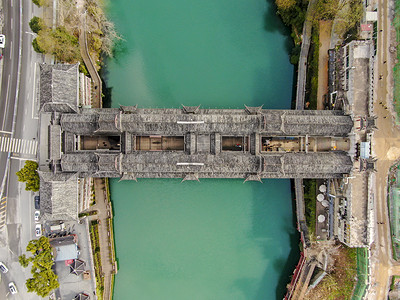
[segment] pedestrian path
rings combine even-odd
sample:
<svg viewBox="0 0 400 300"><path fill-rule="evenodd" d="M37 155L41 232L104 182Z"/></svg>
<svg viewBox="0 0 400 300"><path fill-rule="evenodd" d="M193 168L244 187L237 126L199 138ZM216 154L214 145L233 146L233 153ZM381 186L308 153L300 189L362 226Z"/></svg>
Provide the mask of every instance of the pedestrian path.
<svg viewBox="0 0 400 300"><path fill-rule="evenodd" d="M0 139L0 152L9 152L23 154L27 154L36 155L37 151L38 142L35 140L28 140L24 139L12 138L8 136L1 136Z"/></svg>

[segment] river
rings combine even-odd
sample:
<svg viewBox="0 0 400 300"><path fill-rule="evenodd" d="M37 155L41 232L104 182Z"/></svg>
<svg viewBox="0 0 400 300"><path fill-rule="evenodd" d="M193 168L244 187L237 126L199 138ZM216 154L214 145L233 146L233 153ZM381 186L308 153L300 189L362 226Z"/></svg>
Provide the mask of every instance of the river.
<svg viewBox="0 0 400 300"><path fill-rule="evenodd" d="M241 300L282 299L290 276L299 257L299 237L296 230L289 180L265 180L263 184L238 180L218 180L202 179L200 183L166 179L142 180L136 182L111 181L111 191L115 217L114 224L119 271L115 279L114 299L163 300ZM182 104L216 108L239 108L262 105L266 108L290 108L292 94L293 68L289 63L287 49L290 43L285 29L276 15L274 6L267 0L202 0L112 0L107 5L107 13L124 39L118 45L115 58L108 61L103 73L112 96L112 106L137 104L141 107L178 107Z"/></svg>

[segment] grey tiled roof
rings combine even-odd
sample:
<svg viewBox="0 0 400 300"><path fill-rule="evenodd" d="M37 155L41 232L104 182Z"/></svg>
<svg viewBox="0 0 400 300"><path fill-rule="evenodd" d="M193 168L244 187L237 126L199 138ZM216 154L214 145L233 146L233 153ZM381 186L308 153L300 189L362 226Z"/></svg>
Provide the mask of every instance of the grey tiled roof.
<svg viewBox="0 0 400 300"><path fill-rule="evenodd" d="M260 113L250 115L246 109L219 110L213 109L199 109L196 114L186 114L180 109L136 109L134 113L124 113L115 109L90 110L86 109L79 114L64 114L61 119L62 130L73 132L77 134L91 134L105 132L119 134L123 132L134 132L138 134L181 135L189 132L204 133L211 133L216 132L227 135L242 135L257 132L267 135L289 135L345 136L351 131L353 124L351 117L337 111L302 111L280 110L259 110Z"/></svg>
<svg viewBox="0 0 400 300"><path fill-rule="evenodd" d="M75 112L78 110L79 74L79 64L70 65L64 64L49 65L47 64L40 64L40 78L39 82L40 96L40 111L47 111L70 112Z"/></svg>
<svg viewBox="0 0 400 300"><path fill-rule="evenodd" d="M50 172L39 172L40 180L40 203L44 218L48 220L76 220L78 216L78 207L77 203L78 199L78 184L76 175L69 173L64 173L54 174Z"/></svg>

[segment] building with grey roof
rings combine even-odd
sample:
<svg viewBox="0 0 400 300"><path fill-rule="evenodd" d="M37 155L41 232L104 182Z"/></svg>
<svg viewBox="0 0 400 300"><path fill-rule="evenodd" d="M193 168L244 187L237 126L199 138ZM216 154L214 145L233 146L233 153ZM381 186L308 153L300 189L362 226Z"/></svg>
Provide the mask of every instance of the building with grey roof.
<svg viewBox="0 0 400 300"><path fill-rule="evenodd" d="M64 180L67 175L79 177L114 177L124 179L149 178L182 178L186 180L204 178L241 178L249 180L253 178L323 178L340 177L351 172L353 163L347 152L333 147L333 143L347 138L353 127L352 118L338 111L304 111L251 109L192 109L192 113L186 106L182 109L143 109L134 107L96 109L79 108L78 112L60 113L54 112L50 119L44 113L42 120L46 117L48 123L39 142L47 145L48 151L41 153L40 168L42 172L48 172ZM311 141L319 146L318 139L324 139L330 146L324 148L310 147Z"/></svg>

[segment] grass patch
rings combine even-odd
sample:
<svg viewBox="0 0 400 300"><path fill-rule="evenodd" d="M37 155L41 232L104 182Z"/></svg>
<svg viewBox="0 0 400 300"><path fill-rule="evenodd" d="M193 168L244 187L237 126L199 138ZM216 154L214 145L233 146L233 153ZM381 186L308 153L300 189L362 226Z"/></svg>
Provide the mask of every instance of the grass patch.
<svg viewBox="0 0 400 300"><path fill-rule="evenodd" d="M104 279L101 274L102 274L101 267L100 245L99 238L98 226L98 222L99 221L95 220L89 223L90 237L92 249L94 264L96 283L96 287L97 295L98 299L103 299L104 283Z"/></svg>
<svg viewBox="0 0 400 300"><path fill-rule="evenodd" d="M96 210L92 211L79 213L78 218L84 218L82 217L97 215L98 211Z"/></svg>
<svg viewBox="0 0 400 300"><path fill-rule="evenodd" d="M357 267L357 248L349 248L343 245L341 245L336 255L334 255L335 263L330 273L326 276L324 278L319 285L309 292L305 299L314 300L318 300L322 299L327 300L351 300L356 281Z"/></svg>
<svg viewBox="0 0 400 300"><path fill-rule="evenodd" d="M316 218L316 180L314 179L307 179L303 181L304 185L304 193L305 207L305 211L306 223L309 230L310 236L315 236Z"/></svg>

